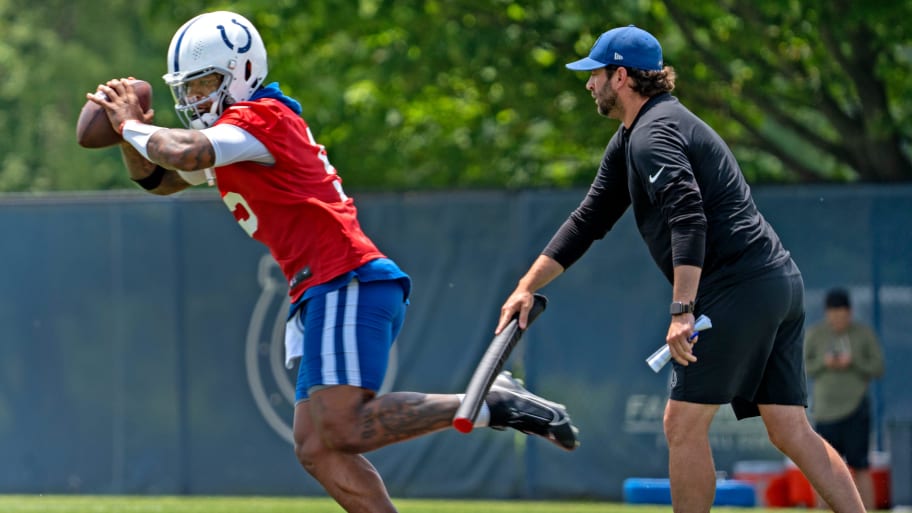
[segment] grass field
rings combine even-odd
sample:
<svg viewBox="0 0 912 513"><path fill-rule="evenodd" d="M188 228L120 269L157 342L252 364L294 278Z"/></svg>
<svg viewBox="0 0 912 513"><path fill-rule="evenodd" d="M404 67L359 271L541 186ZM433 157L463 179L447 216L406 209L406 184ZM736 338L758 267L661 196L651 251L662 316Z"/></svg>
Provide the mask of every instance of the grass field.
<svg viewBox="0 0 912 513"><path fill-rule="evenodd" d="M344 513L331 499L316 498L236 497L165 497L83 496L50 496L0 495L0 512L7 513ZM636 506L613 503L593 502L470 501L464 500L426 500L401 499L393 500L401 513L649 513L667 513L671 511L670 506ZM718 513L808 513L806 509L725 508L719 507L712 510Z"/></svg>

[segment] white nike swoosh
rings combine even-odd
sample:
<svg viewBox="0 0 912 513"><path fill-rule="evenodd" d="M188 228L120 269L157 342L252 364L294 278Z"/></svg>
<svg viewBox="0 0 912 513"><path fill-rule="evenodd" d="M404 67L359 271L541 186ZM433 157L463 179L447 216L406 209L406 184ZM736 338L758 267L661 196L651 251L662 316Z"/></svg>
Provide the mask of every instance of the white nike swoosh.
<svg viewBox="0 0 912 513"><path fill-rule="evenodd" d="M665 166L662 166L654 175L650 175L649 174L648 179L650 183L654 183L658 178L665 168Z"/></svg>

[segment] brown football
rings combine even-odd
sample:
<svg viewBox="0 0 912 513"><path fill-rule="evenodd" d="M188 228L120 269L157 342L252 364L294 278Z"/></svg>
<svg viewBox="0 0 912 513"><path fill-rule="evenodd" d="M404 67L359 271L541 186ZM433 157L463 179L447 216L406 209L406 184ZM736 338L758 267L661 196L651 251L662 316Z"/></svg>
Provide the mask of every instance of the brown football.
<svg viewBox="0 0 912 513"><path fill-rule="evenodd" d="M80 146L87 148L102 148L114 145L122 141L122 137L113 128L103 108L92 102L87 100L80 113L77 123L76 131L77 141ZM142 80L132 80L132 85L144 111L148 110L151 106L152 94L151 84Z"/></svg>

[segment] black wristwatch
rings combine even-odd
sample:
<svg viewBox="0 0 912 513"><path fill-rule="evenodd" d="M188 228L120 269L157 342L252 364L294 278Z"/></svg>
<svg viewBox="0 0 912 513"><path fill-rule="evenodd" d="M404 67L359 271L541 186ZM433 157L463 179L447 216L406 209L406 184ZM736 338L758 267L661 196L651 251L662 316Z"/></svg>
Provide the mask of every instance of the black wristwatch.
<svg viewBox="0 0 912 513"><path fill-rule="evenodd" d="M670 303L670 308L669 310L671 315L678 315L688 313L694 313L695 305L694 300L688 303L677 301Z"/></svg>

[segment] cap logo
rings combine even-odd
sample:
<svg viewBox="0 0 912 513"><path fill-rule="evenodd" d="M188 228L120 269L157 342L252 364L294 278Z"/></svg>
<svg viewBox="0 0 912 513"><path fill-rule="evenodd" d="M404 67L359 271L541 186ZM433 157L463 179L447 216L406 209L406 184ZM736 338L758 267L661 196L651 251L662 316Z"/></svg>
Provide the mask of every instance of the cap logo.
<svg viewBox="0 0 912 513"><path fill-rule="evenodd" d="M617 52L614 52L614 60L618 61L622 61L624 59L622 55Z"/></svg>

